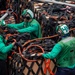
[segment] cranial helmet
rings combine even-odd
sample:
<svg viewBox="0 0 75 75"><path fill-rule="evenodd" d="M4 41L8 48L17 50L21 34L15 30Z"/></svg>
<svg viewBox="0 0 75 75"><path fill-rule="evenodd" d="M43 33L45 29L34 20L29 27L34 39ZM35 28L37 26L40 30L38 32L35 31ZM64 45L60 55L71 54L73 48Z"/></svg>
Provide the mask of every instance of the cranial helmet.
<svg viewBox="0 0 75 75"><path fill-rule="evenodd" d="M32 18L34 17L34 13L29 9L25 9L24 11L23 9L22 16L27 16L25 15L29 14L31 19Z"/></svg>
<svg viewBox="0 0 75 75"><path fill-rule="evenodd" d="M69 29L67 25L65 24L61 24L60 26L59 24L56 28L56 32L62 35L65 35L69 33Z"/></svg>

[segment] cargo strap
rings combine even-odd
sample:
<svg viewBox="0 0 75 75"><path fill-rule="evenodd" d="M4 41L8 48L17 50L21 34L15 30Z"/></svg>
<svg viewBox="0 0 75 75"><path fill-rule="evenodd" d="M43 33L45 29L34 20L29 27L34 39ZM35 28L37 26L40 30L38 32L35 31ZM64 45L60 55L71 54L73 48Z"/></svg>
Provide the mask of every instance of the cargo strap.
<svg viewBox="0 0 75 75"><path fill-rule="evenodd" d="M48 69L48 72L52 75L53 75L55 74L51 71L50 66L51 60L49 59L46 60L45 58L45 63L44 74L48 73L47 72Z"/></svg>

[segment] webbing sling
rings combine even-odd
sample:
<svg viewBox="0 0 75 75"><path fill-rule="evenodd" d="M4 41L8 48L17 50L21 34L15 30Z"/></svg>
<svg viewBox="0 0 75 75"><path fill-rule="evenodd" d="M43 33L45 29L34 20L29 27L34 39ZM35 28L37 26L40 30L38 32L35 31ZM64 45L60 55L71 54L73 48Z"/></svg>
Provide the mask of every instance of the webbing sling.
<svg viewBox="0 0 75 75"><path fill-rule="evenodd" d="M45 59L45 65L44 72L46 75L48 69L48 72L52 75L53 75L55 74L51 71L50 66L51 60L49 59Z"/></svg>

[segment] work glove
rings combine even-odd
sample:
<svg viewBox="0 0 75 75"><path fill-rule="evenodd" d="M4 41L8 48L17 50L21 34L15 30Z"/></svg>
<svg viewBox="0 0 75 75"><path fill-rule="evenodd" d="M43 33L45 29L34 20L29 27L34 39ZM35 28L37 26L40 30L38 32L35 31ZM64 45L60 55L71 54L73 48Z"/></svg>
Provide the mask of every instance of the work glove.
<svg viewBox="0 0 75 75"><path fill-rule="evenodd" d="M23 47L20 42L16 42L15 44L18 48L19 46L22 52L23 51Z"/></svg>
<svg viewBox="0 0 75 75"><path fill-rule="evenodd" d="M8 29L8 33L15 34L13 33L18 33L18 31L14 29Z"/></svg>
<svg viewBox="0 0 75 75"><path fill-rule="evenodd" d="M1 20L0 22L0 26L6 26L6 24L4 20Z"/></svg>

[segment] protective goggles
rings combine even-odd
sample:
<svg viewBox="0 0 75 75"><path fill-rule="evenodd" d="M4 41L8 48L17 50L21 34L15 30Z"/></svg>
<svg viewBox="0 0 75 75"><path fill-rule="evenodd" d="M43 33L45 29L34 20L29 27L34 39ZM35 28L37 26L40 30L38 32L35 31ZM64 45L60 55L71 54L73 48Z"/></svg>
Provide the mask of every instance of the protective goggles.
<svg viewBox="0 0 75 75"><path fill-rule="evenodd" d="M26 15L22 16L22 17L28 20L30 20L31 19L29 15Z"/></svg>

